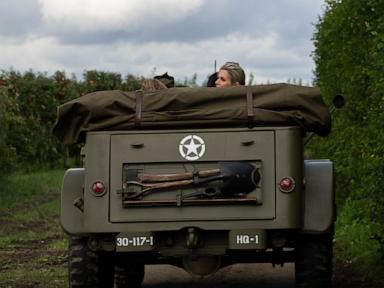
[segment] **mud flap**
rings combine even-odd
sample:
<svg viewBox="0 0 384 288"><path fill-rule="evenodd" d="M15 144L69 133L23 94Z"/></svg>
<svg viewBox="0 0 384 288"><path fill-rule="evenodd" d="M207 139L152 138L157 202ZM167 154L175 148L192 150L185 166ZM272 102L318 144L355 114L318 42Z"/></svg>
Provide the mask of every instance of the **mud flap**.
<svg viewBox="0 0 384 288"><path fill-rule="evenodd" d="M305 174L305 187L303 203L303 232L314 233L321 233L327 231L334 221L335 209L333 169L333 163L329 160L304 160Z"/></svg>
<svg viewBox="0 0 384 288"><path fill-rule="evenodd" d="M71 234L80 234L83 230L83 223L84 215L82 211L83 197L84 173L84 168L74 168L67 170L63 178L63 182L61 192L61 209L60 222L63 229L66 233Z"/></svg>

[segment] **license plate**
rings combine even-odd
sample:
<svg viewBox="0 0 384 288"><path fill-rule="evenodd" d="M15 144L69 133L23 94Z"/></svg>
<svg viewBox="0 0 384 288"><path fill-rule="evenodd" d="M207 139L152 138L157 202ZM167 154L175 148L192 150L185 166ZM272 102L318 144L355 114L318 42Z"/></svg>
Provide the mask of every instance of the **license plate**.
<svg viewBox="0 0 384 288"><path fill-rule="evenodd" d="M266 235L265 230L259 229L246 229L242 230L231 230L229 233L229 248L232 249L265 249L266 247Z"/></svg>
<svg viewBox="0 0 384 288"><path fill-rule="evenodd" d="M116 251L120 252L129 251L149 251L153 250L154 244L154 237L152 233L148 232L128 233L124 232L119 234L116 238Z"/></svg>

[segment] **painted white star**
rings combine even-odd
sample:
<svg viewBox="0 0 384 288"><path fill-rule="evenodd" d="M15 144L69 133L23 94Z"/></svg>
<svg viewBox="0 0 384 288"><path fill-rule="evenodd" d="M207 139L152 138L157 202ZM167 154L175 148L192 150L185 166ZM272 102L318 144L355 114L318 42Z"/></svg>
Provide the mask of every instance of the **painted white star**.
<svg viewBox="0 0 384 288"><path fill-rule="evenodd" d="M200 158L204 155L205 151L205 145L204 140L200 137L196 135L189 135L185 137L180 141L179 149L180 155L187 160L192 161L196 160Z"/></svg>
<svg viewBox="0 0 384 288"><path fill-rule="evenodd" d="M186 155L189 156L193 153L195 155L199 155L198 150L196 150L202 146L202 144L198 142L196 144L193 137L192 135L192 137L189 144L184 144L184 147L188 149L187 150Z"/></svg>

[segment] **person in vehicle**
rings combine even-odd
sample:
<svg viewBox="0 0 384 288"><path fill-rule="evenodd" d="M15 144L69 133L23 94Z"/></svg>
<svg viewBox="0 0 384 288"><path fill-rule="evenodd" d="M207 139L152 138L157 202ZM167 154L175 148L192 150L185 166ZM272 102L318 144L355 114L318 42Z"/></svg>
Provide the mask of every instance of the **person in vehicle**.
<svg viewBox="0 0 384 288"><path fill-rule="evenodd" d="M167 72L162 75L157 75L156 77L155 75L153 79L146 79L142 77L141 82L141 87L140 89L144 91L154 91L166 89L175 87L174 77L170 76Z"/></svg>
<svg viewBox="0 0 384 288"><path fill-rule="evenodd" d="M234 86L245 85L245 72L237 62L226 62L219 70L217 74L217 79L215 82L215 86L218 87L225 87Z"/></svg>

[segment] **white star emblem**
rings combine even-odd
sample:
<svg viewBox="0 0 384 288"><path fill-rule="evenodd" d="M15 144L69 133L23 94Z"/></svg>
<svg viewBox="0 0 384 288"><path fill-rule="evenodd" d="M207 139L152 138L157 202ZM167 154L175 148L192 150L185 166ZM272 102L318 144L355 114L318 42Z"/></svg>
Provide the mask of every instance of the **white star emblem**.
<svg viewBox="0 0 384 288"><path fill-rule="evenodd" d="M202 157L205 152L205 144L202 138L196 135L189 135L185 137L180 141L179 150L181 156L187 160L193 161L198 159Z"/></svg>

